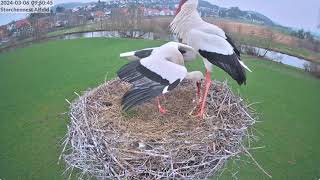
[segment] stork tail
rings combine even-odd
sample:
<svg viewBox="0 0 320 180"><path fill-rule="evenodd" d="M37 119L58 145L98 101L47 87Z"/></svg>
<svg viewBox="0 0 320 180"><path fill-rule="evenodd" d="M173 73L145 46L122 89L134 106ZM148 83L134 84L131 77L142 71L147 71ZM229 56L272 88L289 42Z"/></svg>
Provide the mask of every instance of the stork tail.
<svg viewBox="0 0 320 180"><path fill-rule="evenodd" d="M248 67L241 61L239 61L242 67L243 67L250 72L252 72L252 70Z"/></svg>

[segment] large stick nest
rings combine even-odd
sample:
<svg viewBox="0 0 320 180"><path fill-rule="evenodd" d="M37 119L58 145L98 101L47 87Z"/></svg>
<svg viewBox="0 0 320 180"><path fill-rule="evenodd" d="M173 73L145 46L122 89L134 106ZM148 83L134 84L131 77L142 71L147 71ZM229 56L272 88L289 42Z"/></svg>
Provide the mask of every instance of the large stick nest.
<svg viewBox="0 0 320 180"><path fill-rule="evenodd" d="M248 128L255 123L252 110L242 99L234 94L226 83L214 81L208 98L206 117L203 121L192 116L196 110L196 90L195 83L185 82L172 92L166 96L166 100L161 103L169 110L165 115L159 114L155 101L153 100L127 113L121 111L120 101L123 95L131 86L118 80L113 80L103 84L97 88L87 92L71 104L69 116L71 120L66 137L61 157L65 160L68 170L75 168L79 171L79 179L94 177L101 179L204 179L217 174L231 157L235 157L244 151L243 144L248 134Z"/></svg>

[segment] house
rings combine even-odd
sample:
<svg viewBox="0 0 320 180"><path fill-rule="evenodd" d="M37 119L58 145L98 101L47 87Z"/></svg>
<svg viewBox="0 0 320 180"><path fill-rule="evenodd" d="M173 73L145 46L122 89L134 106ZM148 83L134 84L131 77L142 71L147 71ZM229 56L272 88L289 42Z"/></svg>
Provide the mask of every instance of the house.
<svg viewBox="0 0 320 180"><path fill-rule="evenodd" d="M7 31L15 31L16 27L15 28L15 23L9 23L8 25L7 23L6 29L7 27Z"/></svg>
<svg viewBox="0 0 320 180"><path fill-rule="evenodd" d="M57 13L54 18L55 20L54 19L55 23L54 26L57 27L65 27L68 23L69 25L69 18L71 13L66 11L63 13Z"/></svg>
<svg viewBox="0 0 320 180"><path fill-rule="evenodd" d="M105 12L105 16L111 16L111 11L110 10L106 10Z"/></svg>
<svg viewBox="0 0 320 180"><path fill-rule="evenodd" d="M54 27L54 24L52 22L53 20L49 17L45 17L40 19L39 18L38 24L38 28L42 31L46 31Z"/></svg>
<svg viewBox="0 0 320 180"><path fill-rule="evenodd" d="M144 11L144 16L159 16L160 14L160 10L156 9L149 8L145 8Z"/></svg>
<svg viewBox="0 0 320 180"><path fill-rule="evenodd" d="M3 26L0 26L0 40L4 39L8 37L8 33L7 28L4 24Z"/></svg>
<svg viewBox="0 0 320 180"><path fill-rule="evenodd" d="M104 16L106 14L102 11L96 11L95 14L95 16L99 18Z"/></svg>
<svg viewBox="0 0 320 180"><path fill-rule="evenodd" d="M54 25L54 26L58 28L59 27L65 27L68 23L68 21L66 20L62 20L64 21L56 21Z"/></svg>
<svg viewBox="0 0 320 180"><path fill-rule="evenodd" d="M94 14L94 21L100 21L104 19L105 15L105 13L104 12L99 10L100 11L96 11Z"/></svg>
<svg viewBox="0 0 320 180"><path fill-rule="evenodd" d="M32 33L33 29L30 22L26 19L21 19L23 20L19 20L15 22L16 34L16 36L21 36L30 35Z"/></svg>
<svg viewBox="0 0 320 180"><path fill-rule="evenodd" d="M169 9L164 9L162 10L161 10L159 15L162 16L173 16L174 15L174 11L173 11Z"/></svg>

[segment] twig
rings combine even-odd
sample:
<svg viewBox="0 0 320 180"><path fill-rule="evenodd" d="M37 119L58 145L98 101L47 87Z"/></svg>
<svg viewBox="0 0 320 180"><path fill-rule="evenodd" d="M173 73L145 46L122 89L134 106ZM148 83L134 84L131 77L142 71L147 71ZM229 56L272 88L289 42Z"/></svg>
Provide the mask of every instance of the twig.
<svg viewBox="0 0 320 180"><path fill-rule="evenodd" d="M257 162L248 150L241 144L242 147L245 152L252 160L262 172L266 175L271 179L272 179L272 177L267 171L263 169L261 165Z"/></svg>

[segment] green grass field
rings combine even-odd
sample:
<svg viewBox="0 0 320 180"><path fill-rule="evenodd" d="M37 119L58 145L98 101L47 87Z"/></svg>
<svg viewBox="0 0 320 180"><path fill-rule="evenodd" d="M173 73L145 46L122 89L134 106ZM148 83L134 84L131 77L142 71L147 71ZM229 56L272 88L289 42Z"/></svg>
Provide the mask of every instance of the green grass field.
<svg viewBox="0 0 320 180"><path fill-rule="evenodd" d="M136 40L128 40L98 38L94 39L82 39L67 41L53 41L17 50L13 52L0 54L0 160L0 180L21 179L67 179L61 175L63 169L62 165L56 165L60 153L59 140L64 136L68 120L59 114L69 111L65 98L71 99L75 98L73 91L79 92L98 85L106 79L114 78L116 70L126 63L118 58L120 52L158 45L163 42L158 41ZM320 81L301 71L271 62L245 57L246 62L254 72L249 74L247 86L239 88L234 82L230 81L235 91L239 91L241 95L252 102L261 102L255 107L261 115L261 122L255 126L263 136L257 146L263 145L267 148L251 151L254 156L275 179L288 179L292 180L307 179L318 180L320 176L320 145L319 141L320 113L319 109L320 95ZM253 165L247 165L240 163L239 179L268 179ZM223 79L227 76L218 69L213 75L214 78ZM203 68L200 60L190 65L189 69ZM231 179L230 174L225 172L222 179ZM234 167L230 162L229 167Z"/></svg>

